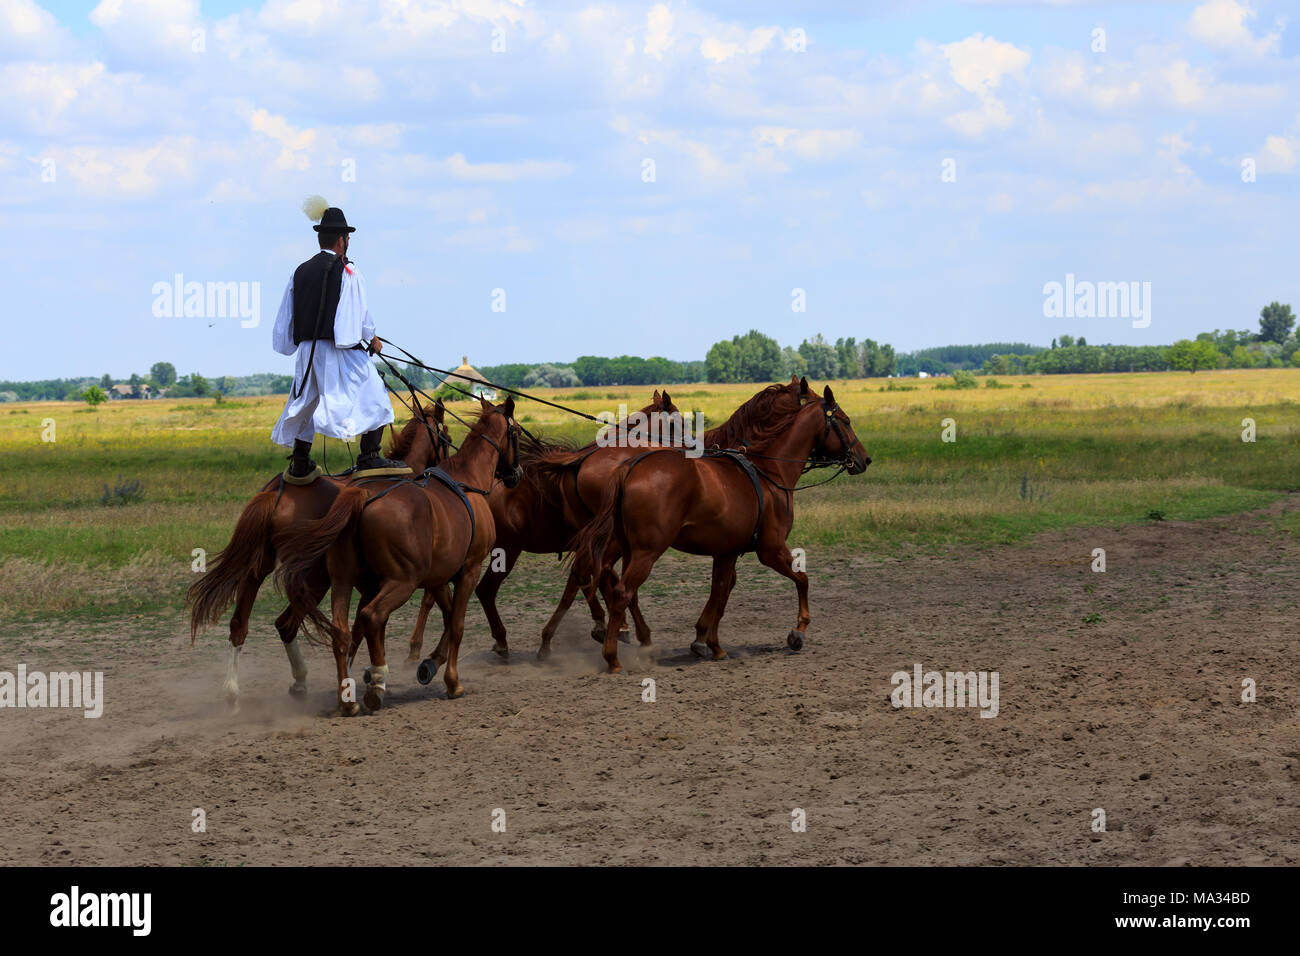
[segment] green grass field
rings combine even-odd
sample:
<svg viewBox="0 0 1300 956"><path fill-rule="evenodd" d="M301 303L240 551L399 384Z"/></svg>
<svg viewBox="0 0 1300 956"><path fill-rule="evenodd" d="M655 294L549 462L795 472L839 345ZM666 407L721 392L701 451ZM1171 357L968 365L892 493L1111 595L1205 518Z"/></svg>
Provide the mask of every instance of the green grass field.
<svg viewBox="0 0 1300 956"><path fill-rule="evenodd" d="M1148 520L1152 511L1176 521L1259 507L1300 483L1300 369L1184 373L1006 378L1002 388L941 389L936 381L909 381L912 390L887 390L880 379L831 383L874 463L866 472L801 494L791 544L904 555L920 549L1014 541L1041 529ZM0 405L0 619L12 620L173 608L189 579L192 550L220 551L244 502L284 464L283 454L268 438L284 396L215 402L207 399L114 402L95 409L69 403ZM668 387L683 411L699 410L715 425L758 387L701 385ZM591 413L643 406L651 387L549 390L539 394ZM588 440L594 426L556 410L523 401L516 414L533 432ZM139 500L105 505L105 489L139 482ZM326 451L333 471L347 463L348 451L332 440ZM957 441L941 442L941 420L955 420ZM1256 422L1257 441L1242 442L1244 418ZM52 419L55 441L42 441Z"/></svg>

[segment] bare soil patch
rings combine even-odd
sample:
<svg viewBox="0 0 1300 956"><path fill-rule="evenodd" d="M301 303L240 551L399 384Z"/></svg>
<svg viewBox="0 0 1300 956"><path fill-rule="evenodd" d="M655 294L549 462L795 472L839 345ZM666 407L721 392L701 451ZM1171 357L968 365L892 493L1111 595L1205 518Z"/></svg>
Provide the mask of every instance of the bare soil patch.
<svg viewBox="0 0 1300 956"><path fill-rule="evenodd" d="M311 694L302 702L288 698L289 668L273 631L262 622L247 642L241 666L243 710L230 717L217 697L226 655L224 631L211 630L192 651L178 610L174 618L0 630L0 668L105 670L106 714L90 721L76 711L0 710L6 808L0 816L0 862L29 864L614 863L667 864L1294 864L1300 861L1300 727L1295 607L1300 548L1281 520L1300 505L1292 498L1260 512L1192 523L1166 522L1042 535L1027 544L897 560L858 554L809 555L813 623L799 655L783 646L796 612L792 586L746 558L721 631L727 661L697 661L686 650L708 589L708 563L678 556L664 560L642 595L655 638L654 660L624 647L625 674L606 676L583 609L571 612L549 662L533 660L538 633L563 582L552 560L540 559L526 572L537 585L502 605L515 653L506 663L494 657L478 604L472 604L461 669L468 695L447 702L440 683L418 686L411 667L395 666L386 708L352 720L330 716L332 663L324 651L309 650ZM1001 714L982 720L975 709L893 709L889 675L919 662L928 670L998 670ZM408 610L390 626L390 659L403 659ZM1106 548L1107 573L1090 571L1093 548ZM207 811L207 833L191 832L192 809ZM793 808L807 811L807 833L791 832ZM1241 702L1243 678L1257 681L1258 701ZM1107 812L1107 832L1090 831L1093 808ZM656 681L657 702L641 701L645 677ZM506 811L506 833L491 830L495 809Z"/></svg>

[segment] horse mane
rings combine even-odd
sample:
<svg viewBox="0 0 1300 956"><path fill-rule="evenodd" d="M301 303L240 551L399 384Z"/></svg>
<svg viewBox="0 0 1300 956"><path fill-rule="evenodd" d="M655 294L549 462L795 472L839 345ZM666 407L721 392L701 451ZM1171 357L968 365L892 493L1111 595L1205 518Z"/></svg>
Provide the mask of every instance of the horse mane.
<svg viewBox="0 0 1300 956"><path fill-rule="evenodd" d="M390 458L406 458L411 452L411 446L415 444L416 437L424 430L424 423L418 418L411 418L402 426L402 430L393 436L393 450L389 451Z"/></svg>
<svg viewBox="0 0 1300 956"><path fill-rule="evenodd" d="M400 431L393 439L391 449L389 453L390 457L397 459L404 459L410 452L415 440L425 427L421 416L426 414L421 406L417 403L415 407L416 414L407 421Z"/></svg>
<svg viewBox="0 0 1300 956"><path fill-rule="evenodd" d="M743 445L751 447L764 445L785 430L802 407L802 401L789 385L773 384L764 388L744 403L722 424L705 432L704 447L736 448Z"/></svg>
<svg viewBox="0 0 1300 956"><path fill-rule="evenodd" d="M519 438L519 465L525 466L538 461L550 454L567 454L577 451L581 447L574 440L559 438L541 438L528 434L521 434Z"/></svg>

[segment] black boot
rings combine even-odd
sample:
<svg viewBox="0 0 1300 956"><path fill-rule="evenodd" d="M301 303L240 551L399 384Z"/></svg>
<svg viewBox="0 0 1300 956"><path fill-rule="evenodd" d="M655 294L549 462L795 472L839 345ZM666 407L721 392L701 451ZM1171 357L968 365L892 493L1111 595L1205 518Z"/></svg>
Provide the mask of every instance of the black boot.
<svg viewBox="0 0 1300 956"><path fill-rule="evenodd" d="M357 460L356 467L357 471L369 471L377 469L396 470L400 473L409 473L410 469L403 461L384 458L380 454L383 426L362 435L360 441L360 454Z"/></svg>
<svg viewBox="0 0 1300 956"><path fill-rule="evenodd" d="M317 468L316 463L310 458L313 442L304 440L295 440L288 470L288 474L292 477L303 478L311 474Z"/></svg>

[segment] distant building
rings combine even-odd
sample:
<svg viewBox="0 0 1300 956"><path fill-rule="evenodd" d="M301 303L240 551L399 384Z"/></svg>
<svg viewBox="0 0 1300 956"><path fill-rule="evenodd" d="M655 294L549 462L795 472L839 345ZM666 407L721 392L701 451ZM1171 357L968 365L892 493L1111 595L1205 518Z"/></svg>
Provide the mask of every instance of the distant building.
<svg viewBox="0 0 1300 956"><path fill-rule="evenodd" d="M497 392L486 381L480 373L468 363L468 358L466 354L463 358L461 365L454 370L453 374L446 377L443 382L471 392L475 395L491 401L496 400Z"/></svg>
<svg viewBox="0 0 1300 956"><path fill-rule="evenodd" d="M137 387L124 383L111 385L109 392L110 400L131 399L140 399L153 397L151 386L146 383L142 383L138 386L139 392L135 392Z"/></svg>

